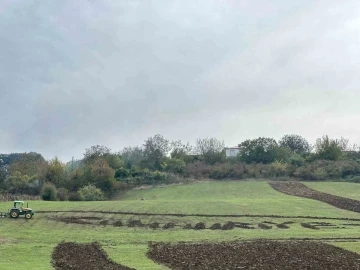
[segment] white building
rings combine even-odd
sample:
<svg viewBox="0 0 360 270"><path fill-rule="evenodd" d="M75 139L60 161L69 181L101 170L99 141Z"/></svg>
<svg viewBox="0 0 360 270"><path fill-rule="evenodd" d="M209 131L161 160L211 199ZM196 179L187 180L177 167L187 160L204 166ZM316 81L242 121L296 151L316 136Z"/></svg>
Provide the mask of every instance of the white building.
<svg viewBox="0 0 360 270"><path fill-rule="evenodd" d="M233 146L235 147L227 147L225 148L226 158L232 157L236 157L240 152L242 148L238 146Z"/></svg>

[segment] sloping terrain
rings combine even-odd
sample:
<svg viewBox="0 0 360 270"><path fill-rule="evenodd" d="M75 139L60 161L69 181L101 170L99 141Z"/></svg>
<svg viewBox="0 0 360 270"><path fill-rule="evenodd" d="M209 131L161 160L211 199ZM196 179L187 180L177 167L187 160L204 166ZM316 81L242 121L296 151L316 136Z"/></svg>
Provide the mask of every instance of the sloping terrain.
<svg viewBox="0 0 360 270"><path fill-rule="evenodd" d="M316 200L327 203L338 208L360 213L360 201L330 194L314 190L308 187L301 183L297 182L271 182L270 185L276 190L283 193L290 195L307 198Z"/></svg>
<svg viewBox="0 0 360 270"><path fill-rule="evenodd" d="M360 269L360 255L326 244L318 242L308 242L304 241L300 242L292 241L279 242L275 241L252 241L254 242L224 243L174 244L167 244L161 243L155 244L151 244L151 249L148 254L150 258L175 270L185 269L189 270L222 269L248 269L267 270L274 269L281 270L300 269L315 270L319 269L336 270L351 270Z"/></svg>
<svg viewBox="0 0 360 270"><path fill-rule="evenodd" d="M96 243L87 244L65 243L60 243L55 249L53 253L52 260L53 265L56 270L78 270L97 270L101 269L106 270L129 270L133 269L115 263L108 259L107 255L100 246Z"/></svg>

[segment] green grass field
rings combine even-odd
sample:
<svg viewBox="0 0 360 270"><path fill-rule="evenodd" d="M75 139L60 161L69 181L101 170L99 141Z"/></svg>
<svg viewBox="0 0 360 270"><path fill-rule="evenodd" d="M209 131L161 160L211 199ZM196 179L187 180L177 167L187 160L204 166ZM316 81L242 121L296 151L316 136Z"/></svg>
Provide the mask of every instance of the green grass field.
<svg viewBox="0 0 360 270"><path fill-rule="evenodd" d="M325 221L334 224L334 226L313 230L301 227L300 223L315 221L310 218L296 218L300 216L360 219L360 214L336 208L321 202L282 194L272 189L266 181L214 182L209 181L190 184L133 190L121 195L114 201L98 202L52 202L32 201L29 206L38 211L68 211L72 210L99 211L121 211L141 213L179 213L187 215L191 214L252 215L266 216L273 215L290 216L285 218L257 217L203 217L187 216L183 217L163 216L146 216L91 213L36 213L32 220L0 218L0 269L51 269L51 255L54 247L62 241L68 241L84 243L98 241L113 260L122 264L139 269L167 269L146 258L148 241L176 242L181 241L227 241L257 239L320 238L359 238L359 227L350 225L360 223L360 221L328 220L315 220L319 222ZM121 220L125 222L130 219L139 219L144 223L158 222L162 224L172 222L179 225L173 229L166 230L162 229L133 228L123 227L74 224L67 224L54 219L74 215L94 216L109 221ZM228 231L196 230L186 230L181 227L188 223L193 224L204 221L208 227L217 222L224 223L228 221L245 222L250 223L255 229L250 230L237 228ZM306 183L309 187L337 195L353 197L360 185L329 182ZM270 230L261 230L256 225L265 221L277 223L293 221L288 230L278 229L275 225ZM340 240L335 245L360 253L360 242ZM0 203L0 211L5 211L11 207L11 202Z"/></svg>
<svg viewBox="0 0 360 270"><path fill-rule="evenodd" d="M306 182L307 186L316 190L335 195L339 196L346 197L357 200L360 200L360 184L343 182L338 182L326 183L326 184L319 182Z"/></svg>

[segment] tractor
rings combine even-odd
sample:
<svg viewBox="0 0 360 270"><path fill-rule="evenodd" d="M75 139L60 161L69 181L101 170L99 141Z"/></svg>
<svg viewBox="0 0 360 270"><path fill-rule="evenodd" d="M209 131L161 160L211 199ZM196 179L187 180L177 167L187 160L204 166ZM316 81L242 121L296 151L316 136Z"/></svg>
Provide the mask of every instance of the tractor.
<svg viewBox="0 0 360 270"><path fill-rule="evenodd" d="M28 204L27 203L27 207L23 207L24 203L24 201L14 201L14 205L9 212L11 218L18 218L20 214L21 215L24 215L26 219L31 219L34 214L33 210L30 208L28 208Z"/></svg>

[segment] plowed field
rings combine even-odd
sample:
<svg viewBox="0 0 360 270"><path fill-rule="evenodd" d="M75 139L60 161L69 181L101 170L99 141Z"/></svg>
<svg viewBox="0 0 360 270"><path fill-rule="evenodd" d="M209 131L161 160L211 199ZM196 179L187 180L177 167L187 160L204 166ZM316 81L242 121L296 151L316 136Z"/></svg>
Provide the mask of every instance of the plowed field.
<svg viewBox="0 0 360 270"><path fill-rule="evenodd" d="M356 212L360 213L360 201L330 194L317 191L310 188L301 183L297 182L271 182L270 185L276 190L283 193L290 195L302 197L316 200L327 203L338 208Z"/></svg>
<svg viewBox="0 0 360 270"><path fill-rule="evenodd" d="M96 243L87 244L65 243L60 243L55 249L53 253L52 258L53 265L56 270L86 270L97 270L101 269L106 270L132 270L132 269L115 263L108 259L107 255L100 246Z"/></svg>
<svg viewBox="0 0 360 270"><path fill-rule="evenodd" d="M231 243L213 243L191 244L167 244L161 243L155 244L151 244L151 249L148 254L150 258L173 269L197 269L201 270L210 269L249 269L266 270L275 269L279 270L292 269L302 269L313 270L317 269L340 270L345 270L360 269L360 255L326 244L318 242L302 242L288 241L284 242L270 241L255 241L253 242Z"/></svg>

